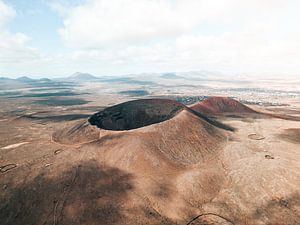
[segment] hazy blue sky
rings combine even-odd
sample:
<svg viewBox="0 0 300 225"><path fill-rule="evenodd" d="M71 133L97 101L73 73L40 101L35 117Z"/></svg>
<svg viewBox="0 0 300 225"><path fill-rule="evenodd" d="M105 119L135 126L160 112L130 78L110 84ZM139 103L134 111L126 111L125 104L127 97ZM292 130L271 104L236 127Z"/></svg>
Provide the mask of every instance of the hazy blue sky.
<svg viewBox="0 0 300 225"><path fill-rule="evenodd" d="M286 76L300 74L300 1L296 0L75 0L0 0L0 76L9 76L14 77L23 75L56 77L68 75L78 71L92 73L96 75L107 75L150 72L205 70L220 71L224 73L246 73L250 76L261 74Z"/></svg>

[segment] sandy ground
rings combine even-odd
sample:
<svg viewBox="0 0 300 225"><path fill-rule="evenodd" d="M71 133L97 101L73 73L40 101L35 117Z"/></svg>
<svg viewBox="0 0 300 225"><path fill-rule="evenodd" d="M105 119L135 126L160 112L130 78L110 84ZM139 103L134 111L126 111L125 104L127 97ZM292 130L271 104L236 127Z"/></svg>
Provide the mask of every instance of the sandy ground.
<svg viewBox="0 0 300 225"><path fill-rule="evenodd" d="M275 118L222 118L223 122L236 128L235 133L218 129L209 135L210 128L206 123L185 112L165 122L130 131L110 132L100 132L99 139L86 143L63 144L52 140L52 135L55 131L74 125L75 121L65 121L66 117L56 117L37 119L2 113L0 120L0 218L1 224L106 224L263 224L300 224L300 149L299 136L300 122ZM297 117L300 107L296 103L290 107L275 109ZM94 110L76 110L67 113L76 114L83 112L90 115Z"/></svg>
<svg viewBox="0 0 300 225"><path fill-rule="evenodd" d="M230 181L228 187L223 189L219 195L214 201L219 202L225 202L232 208L242 212L252 213L247 222L251 224L297 224L299 220L299 199L300 165L299 161L300 157L300 142L296 143L280 137L290 128L300 130L300 123L278 119L258 119L245 122L241 121L229 121L230 124L239 129L230 138L223 152L223 161ZM265 139L259 138L257 140L249 138L249 134L256 134ZM300 137L298 133L298 141Z"/></svg>

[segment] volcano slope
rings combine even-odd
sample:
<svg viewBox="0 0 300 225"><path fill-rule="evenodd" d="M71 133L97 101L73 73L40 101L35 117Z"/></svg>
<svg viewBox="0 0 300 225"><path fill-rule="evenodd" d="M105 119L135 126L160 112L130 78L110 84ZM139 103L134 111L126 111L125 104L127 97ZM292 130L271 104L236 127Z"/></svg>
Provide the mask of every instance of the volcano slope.
<svg viewBox="0 0 300 225"><path fill-rule="evenodd" d="M253 114L257 114L257 112L249 107L243 104L238 101L228 97L209 97L209 98L205 100L195 104L191 107L194 111L202 113L208 115L216 115L214 116L221 115L227 115L229 114L234 115Z"/></svg>
<svg viewBox="0 0 300 225"><path fill-rule="evenodd" d="M49 145L49 149L61 149L61 153L46 157L51 161L45 165L45 158L39 163L32 163L31 167L24 163L25 167L20 167L21 162L16 163L21 169L32 168L30 172L25 173L17 169L12 170L15 179L11 179L10 173L4 173L3 178L6 182L6 188L0 194L0 220L5 224L156 224L297 224L299 220L299 173L300 167L298 161L300 157L297 144L290 142L277 143L278 133L262 134L267 138L260 140L248 139L248 133L263 132L267 128L271 130L270 120L259 120L249 124L238 120L226 121L241 129L232 133L229 127L213 120L174 101L159 99L133 101L110 107L93 115L87 120L64 123L52 135L51 143L44 139L40 151L44 150ZM284 123L279 119L274 119L271 125L284 128L291 126L297 129L298 124ZM23 182L19 182L23 176L27 179ZM28 149L35 147L29 144Z"/></svg>
<svg viewBox="0 0 300 225"><path fill-rule="evenodd" d="M102 111L91 116L88 121L80 121L63 129L59 130L52 135L53 140L62 144L85 144L89 143L92 145L101 141L101 145L116 139L126 146L131 146L130 142L143 145L147 150L154 149L155 153L163 153L164 157L171 159L170 164L175 162L180 165L199 162L207 157L220 147L221 143L225 140L224 132L222 128L231 129L230 127L209 119L202 115L173 100L159 99L145 99L126 102L115 106L109 107ZM113 159L118 158L114 154ZM130 149L129 153L135 149ZM216 126L220 124L220 128ZM126 144L122 143L124 140Z"/></svg>
<svg viewBox="0 0 300 225"><path fill-rule="evenodd" d="M195 104L190 107L194 111L202 114L209 118L223 117L253 118L251 119L266 118L277 118L287 120L296 121L300 121L300 117L298 116L289 115L269 112L268 110L255 110L243 104L236 100L229 97L214 96Z"/></svg>

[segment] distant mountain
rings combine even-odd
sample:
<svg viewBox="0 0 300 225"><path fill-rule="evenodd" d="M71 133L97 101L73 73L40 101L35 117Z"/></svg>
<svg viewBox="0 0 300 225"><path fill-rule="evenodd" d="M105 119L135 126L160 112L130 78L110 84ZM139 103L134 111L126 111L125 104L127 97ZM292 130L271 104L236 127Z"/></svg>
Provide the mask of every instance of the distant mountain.
<svg viewBox="0 0 300 225"><path fill-rule="evenodd" d="M44 82L52 82L52 80L48 78L45 78L35 79L25 76L21 76L23 77L19 77L15 79L16 78L0 77L0 81L16 81L24 83L29 83Z"/></svg>
<svg viewBox="0 0 300 225"><path fill-rule="evenodd" d="M17 81L26 82L32 82L35 80L33 79L32 79L26 76L21 76L23 77L20 77L16 79Z"/></svg>
<svg viewBox="0 0 300 225"><path fill-rule="evenodd" d="M184 77L176 75L175 73L165 73L163 74L159 77L166 79L184 79Z"/></svg>
<svg viewBox="0 0 300 225"><path fill-rule="evenodd" d="M77 72L68 77L68 79L75 80L77 80L86 81L99 79L99 78L95 76L88 73L83 73Z"/></svg>
<svg viewBox="0 0 300 225"><path fill-rule="evenodd" d="M52 80L48 78L44 78L36 79L30 78L26 76L21 76L23 77L20 77L14 80L17 81L24 83L31 84L44 83L48 83L52 82Z"/></svg>
<svg viewBox="0 0 300 225"><path fill-rule="evenodd" d="M8 81L13 79L6 77L0 77L0 81Z"/></svg>

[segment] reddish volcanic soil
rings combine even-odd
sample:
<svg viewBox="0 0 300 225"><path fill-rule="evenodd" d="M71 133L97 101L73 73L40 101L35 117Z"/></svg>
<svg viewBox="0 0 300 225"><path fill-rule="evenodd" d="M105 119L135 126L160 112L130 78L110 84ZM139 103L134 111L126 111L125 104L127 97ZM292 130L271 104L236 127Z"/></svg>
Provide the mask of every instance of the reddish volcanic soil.
<svg viewBox="0 0 300 225"><path fill-rule="evenodd" d="M199 112L208 115L219 115L227 113L238 114L253 113L257 113L254 110L246 106L238 101L228 97L209 97L209 98L192 106L191 108L197 112Z"/></svg>
<svg viewBox="0 0 300 225"><path fill-rule="evenodd" d="M159 99L138 100L127 102L107 108L91 116L88 120L82 119L71 122L40 124L34 120L14 119L0 123L0 134L9 141L2 143L0 159L0 225L11 225L39 224L48 225L129 225L133 224L164 225L213 224L232 225L297 224L300 220L300 184L299 145L297 141L300 126L297 122L284 120L277 118L251 118L251 123L238 118L231 118L225 122L237 128L233 133L231 128L223 123L207 118L212 115L226 113L255 113L255 111L229 98L214 97L189 108L175 101ZM28 135L31 129L31 135L12 141L10 135Z"/></svg>
<svg viewBox="0 0 300 225"><path fill-rule="evenodd" d="M193 106L189 107L196 112L201 113L205 117L212 118L210 117L221 116L236 117L269 118L277 118L287 120L296 121L300 121L300 116L289 115L285 114L271 113L265 110L261 111L259 110L257 111L243 104L238 101L228 97L210 97L205 100L195 104Z"/></svg>

